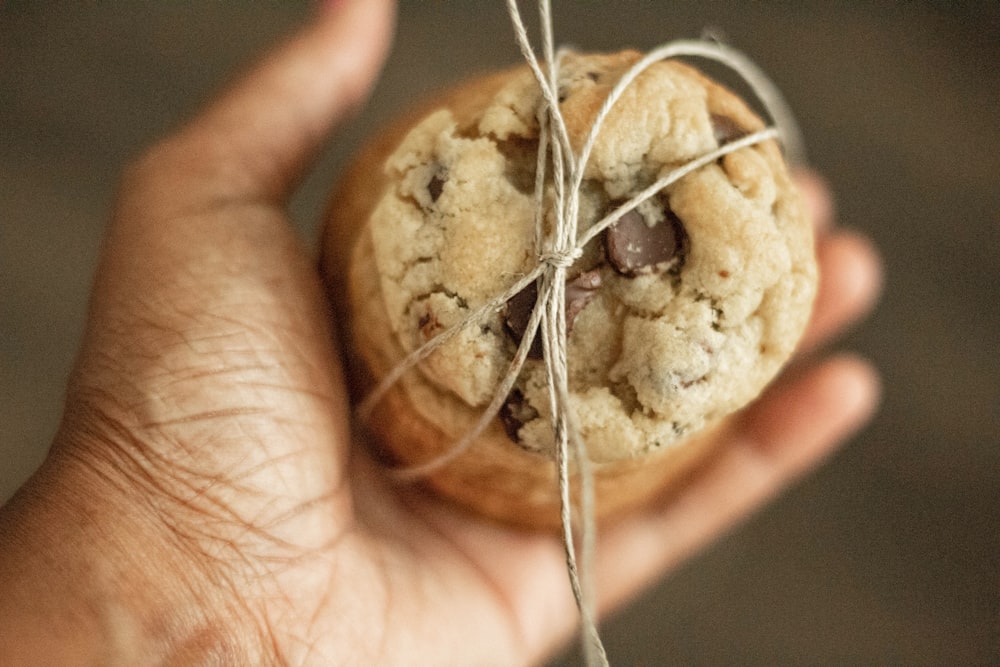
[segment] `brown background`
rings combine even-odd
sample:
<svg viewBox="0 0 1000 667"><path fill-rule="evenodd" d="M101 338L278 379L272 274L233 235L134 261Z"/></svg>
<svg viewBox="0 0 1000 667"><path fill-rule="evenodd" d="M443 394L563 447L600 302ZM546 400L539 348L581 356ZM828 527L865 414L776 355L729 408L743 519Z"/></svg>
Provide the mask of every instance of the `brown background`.
<svg viewBox="0 0 1000 667"><path fill-rule="evenodd" d="M828 175L837 191L842 220L877 239L887 260L888 288L878 312L844 342L877 361L885 377L885 403L873 425L827 465L608 623L605 631L612 659L619 664L1000 664L1000 300L994 274L1000 255L1000 4L936 2L878 3L608 2L555 2L558 39L585 49L649 48L671 38L696 36L711 25L756 59L783 88L803 125L814 164ZM95 3L0 1L0 499L8 497L41 460L58 418L63 387L81 331L88 288L116 175L127 158L180 121L254 54L292 29L309 11L304 3ZM404 2L395 52L370 106L335 143L292 207L303 234L314 239L320 202L344 159L364 136L428 88L518 58L500 0L489 2Z"/></svg>

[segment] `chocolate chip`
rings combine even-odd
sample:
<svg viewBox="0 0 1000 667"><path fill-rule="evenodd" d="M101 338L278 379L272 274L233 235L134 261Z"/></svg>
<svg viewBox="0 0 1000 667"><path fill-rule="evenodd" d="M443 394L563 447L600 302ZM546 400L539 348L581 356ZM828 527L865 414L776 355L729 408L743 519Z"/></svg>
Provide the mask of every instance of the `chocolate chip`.
<svg viewBox="0 0 1000 667"><path fill-rule="evenodd" d="M507 301L504 316L504 324L506 329L516 343L520 344L527 329L528 323L538 298L537 287L535 283L531 283ZM528 358L535 359L543 359L543 350L540 336L536 335L528 352Z"/></svg>
<svg viewBox="0 0 1000 667"><path fill-rule="evenodd" d="M720 146L740 138L746 135L747 131L732 118L719 114L711 113L710 119L715 140Z"/></svg>
<svg viewBox="0 0 1000 667"><path fill-rule="evenodd" d="M602 283L601 274L595 269L580 274L566 283L565 292L565 310L567 334L571 332L575 319L594 296ZM519 345L523 338L538 297L536 284L532 283L520 292L514 295L506 304L504 315L504 326L514 341ZM529 359L543 359L543 350L540 335L536 334L528 353Z"/></svg>
<svg viewBox="0 0 1000 667"><path fill-rule="evenodd" d="M428 184L427 189L432 201L436 202L442 194L444 185L444 179L437 174L434 174Z"/></svg>
<svg viewBox="0 0 1000 667"><path fill-rule="evenodd" d="M430 309L419 318L418 325L421 334L424 340L429 340L435 336L442 328L442 327L435 313Z"/></svg>
<svg viewBox="0 0 1000 667"><path fill-rule="evenodd" d="M634 209L623 215L613 226L609 227L605 235L605 246L608 260L618 273L630 277L646 274L659 274L682 264L687 235L679 218L668 209L664 220L650 226L639 212Z"/></svg>
<svg viewBox="0 0 1000 667"><path fill-rule="evenodd" d="M567 334L572 331L574 320L595 295L602 283L601 275L598 270L591 270L582 273L567 282L565 289L565 297L566 303L565 310Z"/></svg>
<svg viewBox="0 0 1000 667"><path fill-rule="evenodd" d="M508 396L499 413L499 417L506 433L515 442L520 442L519 433L524 424L537 418L539 414L537 410L528 403L520 390L514 388Z"/></svg>

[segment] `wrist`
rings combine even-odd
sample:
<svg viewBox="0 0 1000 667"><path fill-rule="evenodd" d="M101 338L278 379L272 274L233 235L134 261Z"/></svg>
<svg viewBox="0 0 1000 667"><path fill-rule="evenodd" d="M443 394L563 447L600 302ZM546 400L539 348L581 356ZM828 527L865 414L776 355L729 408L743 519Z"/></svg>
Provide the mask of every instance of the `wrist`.
<svg viewBox="0 0 1000 667"><path fill-rule="evenodd" d="M259 644L254 632L245 632L248 615L219 586L203 577L199 565L173 544L166 523L156 515L156 507L121 478L73 456L55 454L6 506L0 509L0 623L0 655L13 656L16 664L134 664L156 662L188 664L213 656L227 661L255 661L243 652Z"/></svg>

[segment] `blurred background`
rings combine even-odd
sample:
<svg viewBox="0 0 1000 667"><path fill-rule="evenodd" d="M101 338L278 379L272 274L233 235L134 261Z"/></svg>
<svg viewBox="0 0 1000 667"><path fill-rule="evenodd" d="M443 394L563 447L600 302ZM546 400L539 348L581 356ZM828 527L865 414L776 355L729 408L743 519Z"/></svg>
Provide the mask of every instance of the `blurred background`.
<svg viewBox="0 0 1000 667"><path fill-rule="evenodd" d="M611 662L624 665L699 664L912 664L945 665L1000 664L1000 288L1000 3L900 2L554 2L557 41L586 50L648 49L672 38L699 36L707 27L753 57L784 90L803 127L813 164L828 177L837 195L841 221L875 238L887 264L887 290L876 314L839 343L875 360L885 377L885 404L873 424L827 464L605 624ZM121 3L0 1L0 501L8 498L41 461L58 422L64 384L81 334L88 290L116 177L126 160L188 116L221 84L309 16L305 2ZM292 206L304 238L316 239L318 214L331 182L361 140L425 92L478 71L519 60L502 1L425 2L403 1L395 49L369 107L338 137ZM572 653L553 664L576 664Z"/></svg>

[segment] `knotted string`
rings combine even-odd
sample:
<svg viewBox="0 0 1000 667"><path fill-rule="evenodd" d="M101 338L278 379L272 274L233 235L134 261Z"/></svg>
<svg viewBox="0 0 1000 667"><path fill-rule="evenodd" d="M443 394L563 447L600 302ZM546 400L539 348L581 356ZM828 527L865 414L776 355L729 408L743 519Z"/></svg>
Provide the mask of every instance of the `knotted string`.
<svg viewBox="0 0 1000 667"><path fill-rule="evenodd" d="M441 468L466 451L495 419L520 374L536 336L541 334L558 475L562 534L570 585L581 616L583 653L588 665L608 665L607 657L598 633L596 619L596 595L591 577L597 534L594 507L594 481L586 446L579 432L571 406L568 378L565 286L567 271L582 254L584 247L631 210L685 176L733 152L771 139L780 139L791 162L804 163L803 144L796 123L780 92L746 56L717 42L705 40L678 40L654 49L631 66L615 84L595 116L578 156L574 154L558 101L559 66L567 50L555 51L550 0L538 0L543 60L536 57L515 0L505 0L518 45L537 82L543 100L537 112L539 135L534 191L536 266L498 295L404 357L358 405L357 417L366 424L375 406L408 371L469 326L500 310L508 301L530 285L537 285L537 299L517 350L492 399L471 429L441 454L425 462L391 471L400 481L418 480ZM581 233L577 230L580 196L585 170L604 121L629 85L646 69L663 60L682 56L708 58L731 68L749 85L775 125L729 142L661 175L658 179ZM554 229L550 237L544 234L546 171L551 157ZM570 480L571 463L575 464L579 485L578 506L573 503ZM574 507L579 510L580 555L578 560L573 518Z"/></svg>

